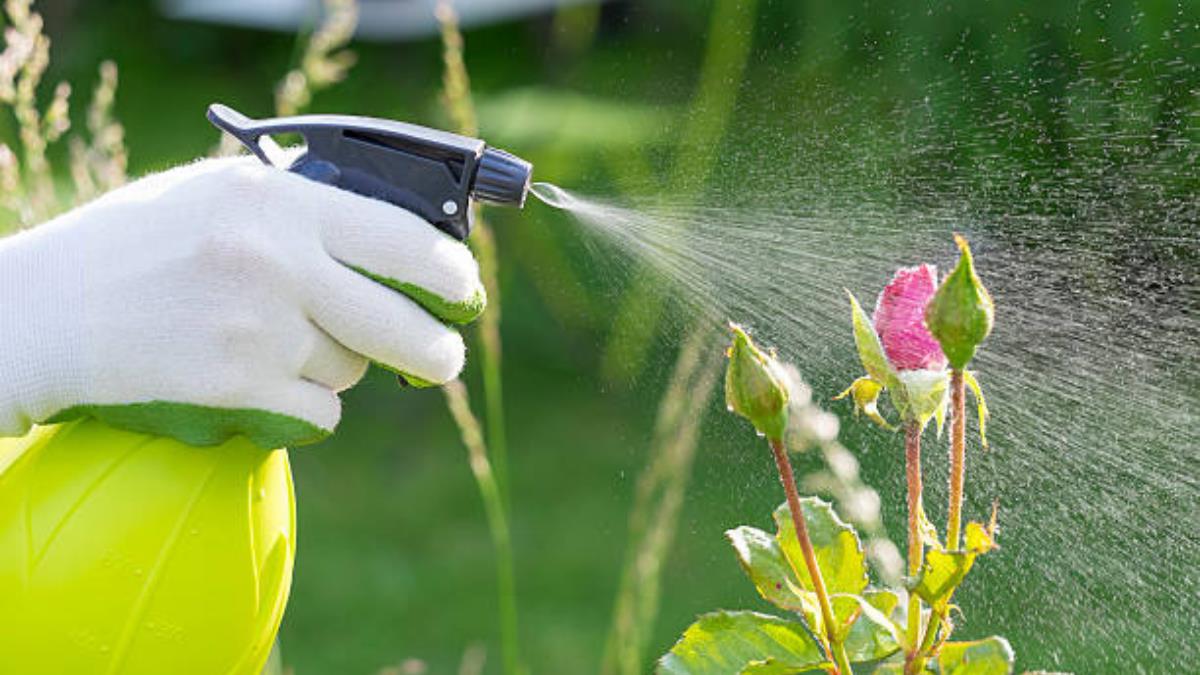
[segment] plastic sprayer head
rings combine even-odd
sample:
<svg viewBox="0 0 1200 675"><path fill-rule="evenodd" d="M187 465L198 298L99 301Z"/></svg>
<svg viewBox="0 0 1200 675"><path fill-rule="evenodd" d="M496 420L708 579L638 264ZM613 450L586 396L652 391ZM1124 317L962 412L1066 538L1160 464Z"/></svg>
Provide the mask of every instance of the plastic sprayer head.
<svg viewBox="0 0 1200 675"><path fill-rule="evenodd" d="M501 205L522 207L530 186L532 167L530 163L504 151L488 147L480 159L471 195L477 200Z"/></svg>
<svg viewBox="0 0 1200 675"><path fill-rule="evenodd" d="M267 164L275 165L263 142L276 133L299 133L305 138L306 152L285 169L334 187L384 201L413 212L456 239L465 240L471 231L470 198L506 206L522 207L531 182L532 164L503 151L487 147L482 140L390 120L340 115L310 115L254 120L216 103L208 109L208 117L216 126L235 137Z"/></svg>

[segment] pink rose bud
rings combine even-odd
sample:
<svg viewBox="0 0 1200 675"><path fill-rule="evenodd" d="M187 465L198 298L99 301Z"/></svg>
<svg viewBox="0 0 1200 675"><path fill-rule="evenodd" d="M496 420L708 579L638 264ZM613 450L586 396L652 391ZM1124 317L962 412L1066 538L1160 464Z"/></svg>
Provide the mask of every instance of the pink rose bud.
<svg viewBox="0 0 1200 675"><path fill-rule="evenodd" d="M930 369L939 370L946 368L947 360L939 343L925 326L925 309L937 288L936 269L932 265L924 264L919 266L899 269L878 298L873 320L874 326L889 362L897 371Z"/></svg>

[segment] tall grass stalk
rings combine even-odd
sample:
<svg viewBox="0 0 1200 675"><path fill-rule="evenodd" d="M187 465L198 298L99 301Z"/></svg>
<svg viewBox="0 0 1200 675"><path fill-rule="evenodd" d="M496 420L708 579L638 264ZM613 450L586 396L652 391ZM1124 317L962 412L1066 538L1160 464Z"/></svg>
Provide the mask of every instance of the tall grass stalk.
<svg viewBox="0 0 1200 675"><path fill-rule="evenodd" d="M659 608L661 568L673 541L695 454L704 413L720 373L720 351L713 348L716 333L712 330L694 330L681 350L658 410L649 463L639 477L629 521L629 540L611 628L607 639L602 665L602 673L630 675L644 672L644 660Z"/></svg>
<svg viewBox="0 0 1200 675"><path fill-rule="evenodd" d="M0 204L13 213L12 218L0 223L0 234L12 226L28 227L48 219L65 206L77 204L126 181L126 154L124 132L111 113L117 84L117 67L110 61L100 66L100 77L88 109L87 120L88 139L75 134L70 138L72 190L61 196L55 188L54 170L47 156L47 149L66 135L72 125L69 115L70 86L63 81L56 85L50 100L44 107L39 104L39 89L50 60L50 39L44 34L42 16L33 10L32 0L8 0L3 5L4 48L0 55L0 109L8 109L17 123L16 151L7 143L0 143Z"/></svg>
<svg viewBox="0 0 1200 675"><path fill-rule="evenodd" d="M70 85L61 81L55 88L51 102L43 110L38 103L39 87L50 61L50 39L44 34L42 16L32 10L32 0L9 0L3 5L7 25L4 34L5 47L0 56L0 101L8 107L16 121L20 152L15 154L6 144L0 152L7 206L15 212L20 226L27 227L47 218L57 210L59 205L55 192L51 167L46 155L47 148L61 137L70 126L69 113Z"/></svg>
<svg viewBox="0 0 1200 675"><path fill-rule="evenodd" d="M488 298L488 310L480 319L478 328L482 357L482 376L485 398L487 439L500 488L507 504L508 498L507 444L504 420L502 376L501 372L502 350L500 331L501 311L498 262L494 234L489 223L483 218L478 204L474 204L471 244L479 263L481 276ZM469 76L463 56L464 42L458 23L457 15L450 0L439 0L436 10L441 29L444 65L442 98L445 110L459 133L474 137L480 133L471 93Z"/></svg>
<svg viewBox="0 0 1200 675"><path fill-rule="evenodd" d="M463 442L468 451L469 464L481 496L496 556L497 581L499 589L501 632L504 668L506 673L521 673L518 645L517 616L511 535L505 505L491 464L481 428L471 409L467 388L457 379L446 384L443 388L449 410L460 431Z"/></svg>
<svg viewBox="0 0 1200 675"><path fill-rule="evenodd" d="M296 65L285 73L276 84L274 91L274 111L277 116L295 115L305 111L311 103L314 94L344 80L356 60L356 55L346 47L352 39L358 23L359 13L357 0L322 0L322 11L319 22L314 30L299 37L296 51L299 55ZM222 134L218 144L209 154L219 157L231 156L245 152L242 144L230 134Z"/></svg>
<svg viewBox="0 0 1200 675"><path fill-rule="evenodd" d="M76 189L76 201L83 201L123 185L127 179L127 151L124 145L124 128L113 116L113 108L118 81L118 67L111 61L104 61L99 69L100 78L93 92L93 97L87 112L87 127L90 137L90 142L77 135L72 136L69 141L71 175Z"/></svg>
<svg viewBox="0 0 1200 675"><path fill-rule="evenodd" d="M468 646L465 650L461 658L458 670L458 675L482 675L486 662L486 657L487 653L484 645L476 643Z"/></svg>
<svg viewBox="0 0 1200 675"><path fill-rule="evenodd" d="M500 331L501 309L498 264L495 238L490 226L482 216L478 205L473 205L473 227L470 242L479 263L480 273L488 298L488 311L481 317L478 329L486 416L487 440L485 445L479 437L479 449L485 451L481 458L488 460L495 493L495 504L489 508L489 524L496 545L503 669L511 675L522 671L521 664L513 552L509 532L508 458L503 403L502 370L502 347ZM459 27L457 14L450 0L439 0L435 10L441 29L444 65L443 78L443 106L460 134L478 136L478 122L471 94L469 75L464 60L464 41ZM447 399L461 408L454 416L466 441L469 435L462 412L471 413L462 384L453 389L461 390L461 400ZM481 493L485 492L485 486L477 472Z"/></svg>
<svg viewBox="0 0 1200 675"><path fill-rule="evenodd" d="M356 60L355 54L344 48L352 38L358 23L359 12L356 0L322 0L323 15L317 28L304 40L299 64L282 77L275 90L275 114L282 116L295 115L308 107L314 93L343 80Z"/></svg>

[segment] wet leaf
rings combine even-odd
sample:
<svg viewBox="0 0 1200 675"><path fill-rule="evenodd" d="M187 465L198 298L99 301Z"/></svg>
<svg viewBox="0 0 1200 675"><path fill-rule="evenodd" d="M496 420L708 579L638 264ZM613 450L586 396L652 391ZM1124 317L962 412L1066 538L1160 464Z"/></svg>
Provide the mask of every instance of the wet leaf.
<svg viewBox="0 0 1200 675"><path fill-rule="evenodd" d="M978 423L981 441L982 446L986 449L988 445L986 437L986 424L989 416L989 412L979 382L971 371L963 371L964 382L971 391L977 404Z"/></svg>
<svg viewBox="0 0 1200 675"><path fill-rule="evenodd" d="M948 396L949 373L944 370L907 370L899 373L897 377L897 385L889 390L892 396L892 402L904 420L916 422L923 426L941 410L947 406Z"/></svg>
<svg viewBox="0 0 1200 675"><path fill-rule="evenodd" d="M936 409L934 415L936 422L936 431L937 437L939 440L942 436L949 407L947 398L947 401Z"/></svg>
<svg viewBox="0 0 1200 675"><path fill-rule="evenodd" d="M949 552L931 548L926 555L924 563L916 583L912 590L935 609L940 614L945 614L954 591L963 580L973 564L976 554L972 552L964 551Z"/></svg>
<svg viewBox="0 0 1200 675"><path fill-rule="evenodd" d="M905 663L903 658L895 658L879 664L873 669L856 670L854 675L860 675L860 673L869 673L869 675L903 675L905 671Z"/></svg>
<svg viewBox="0 0 1200 675"><path fill-rule="evenodd" d="M872 661L882 659L899 650L902 629L890 619L900 600L894 592L885 590L868 590L862 596L846 595L834 595L831 601L838 626L836 636L839 641L843 642L849 659L853 662Z"/></svg>
<svg viewBox="0 0 1200 675"><path fill-rule="evenodd" d="M939 671L943 675L1007 675L1013 671L1014 652L1008 642L1004 637L995 636L972 642L949 642L943 645L936 659Z"/></svg>
<svg viewBox="0 0 1200 675"><path fill-rule="evenodd" d="M782 609L799 612L807 607L801 594L806 592L800 586L775 538L766 532L750 526L741 526L725 532L726 537L734 548L741 566L764 599Z"/></svg>
<svg viewBox="0 0 1200 675"><path fill-rule="evenodd" d="M857 379L845 390L833 399L838 400L851 396L855 406L855 414L862 413L878 425L888 430L895 431L896 427L889 423L878 410L878 399L883 389L883 385L869 376L865 376Z"/></svg>
<svg viewBox="0 0 1200 675"><path fill-rule="evenodd" d="M865 370L875 381L890 389L896 381L896 375L887 358L882 345L871 321L853 294L847 291L850 300L852 311L853 332L860 359Z"/></svg>
<svg viewBox="0 0 1200 675"><path fill-rule="evenodd" d="M753 662L739 672L738 675L783 675L826 674L831 672L825 667L832 664L825 664L821 666L802 670L798 670L794 667L771 659Z"/></svg>
<svg viewBox="0 0 1200 675"><path fill-rule="evenodd" d="M940 550L944 548L941 542L935 525L931 522L923 508L923 502L918 501L917 508L918 532L923 543L928 547Z"/></svg>
<svg viewBox="0 0 1200 675"><path fill-rule="evenodd" d="M749 611L719 611L703 615L687 629L681 639L659 660L656 672L662 675L727 675L741 672L748 667L763 668L769 663L775 670L751 670L756 673L800 672L825 665L826 661L821 649L801 622Z"/></svg>
<svg viewBox="0 0 1200 675"><path fill-rule="evenodd" d="M997 547L994 538L994 525L987 527L977 522L969 522L966 527L964 537L966 551L977 554L987 553Z"/></svg>
<svg viewBox="0 0 1200 675"><path fill-rule="evenodd" d="M845 593L859 595L866 588L868 581L862 545L853 527L841 520L827 501L814 497L805 497L800 500L802 512L810 537L819 569L830 594ZM776 539L801 586L808 591L814 590L793 525L789 508L786 502L776 509L774 517L778 529Z"/></svg>

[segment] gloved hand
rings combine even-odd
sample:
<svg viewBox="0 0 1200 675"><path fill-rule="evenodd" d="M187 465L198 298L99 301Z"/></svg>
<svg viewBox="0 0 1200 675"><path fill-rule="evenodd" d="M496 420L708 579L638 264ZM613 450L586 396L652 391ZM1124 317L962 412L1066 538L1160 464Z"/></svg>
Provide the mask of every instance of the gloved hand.
<svg viewBox="0 0 1200 675"><path fill-rule="evenodd" d="M482 311L485 301L476 263L466 247L407 211L259 164L252 157L202 161L139 180L32 230L0 241L0 435L22 434L33 424L93 415L118 427L173 437L194 445L216 444L238 433L265 447L308 443L330 434L341 416L338 392L358 382L371 360L395 371L415 385L442 383L460 373L465 349L460 334L442 322L468 322Z"/></svg>

